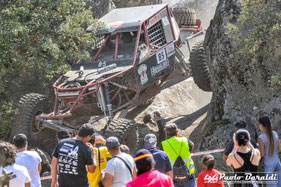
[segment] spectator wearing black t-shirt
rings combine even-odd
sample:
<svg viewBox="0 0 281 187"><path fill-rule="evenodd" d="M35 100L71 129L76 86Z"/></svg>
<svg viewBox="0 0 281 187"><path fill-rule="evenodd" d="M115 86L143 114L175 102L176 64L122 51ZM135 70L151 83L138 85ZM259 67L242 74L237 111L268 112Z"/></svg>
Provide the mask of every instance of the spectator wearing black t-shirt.
<svg viewBox="0 0 281 187"><path fill-rule="evenodd" d="M225 160L226 161L228 157L228 156L232 151L234 149L234 145L233 138L227 145L223 154L223 160ZM235 132L236 132L240 129L246 129L247 125L248 124L244 121L239 121L235 123ZM258 147L255 141L251 139L250 142L254 148L258 148Z"/></svg>
<svg viewBox="0 0 281 187"><path fill-rule="evenodd" d="M95 171L96 165L92 151L92 148L87 145L87 143L94 135L94 127L90 124L83 124L80 128L76 137L72 139L69 138L61 140L57 145L53 153L52 163L51 165L52 183L51 187L55 187L58 185L57 172L59 176L59 187L89 187L89 182L88 184L86 165L89 172L93 173ZM59 171L56 170L59 165Z"/></svg>

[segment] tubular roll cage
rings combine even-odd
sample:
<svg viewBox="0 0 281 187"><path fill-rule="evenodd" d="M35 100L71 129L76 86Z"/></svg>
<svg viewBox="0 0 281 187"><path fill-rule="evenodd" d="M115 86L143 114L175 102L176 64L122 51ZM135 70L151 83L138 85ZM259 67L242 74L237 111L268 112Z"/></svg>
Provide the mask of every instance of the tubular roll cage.
<svg viewBox="0 0 281 187"><path fill-rule="evenodd" d="M72 112L81 107L85 105L81 98L97 92L102 85L112 79L118 76L121 76L132 69L135 68L140 37L142 28L144 32L145 43L147 47L148 47L150 51L152 57L156 53L161 49L172 42L166 44L159 49L155 50L151 50L149 46L149 40L147 32L147 27L151 18L152 18L160 12L165 9L167 10L168 16L169 21L174 40L176 40L175 32L174 31L171 18L172 14L170 10L167 5L153 15L149 17L140 24L138 29L137 34L134 51L133 64L132 66L125 70L104 79L96 83L96 78L85 85L80 87L68 88L62 88L68 83L65 81L59 84L63 77L63 75L57 79L53 85L55 96L55 101L53 109L53 112L48 114L44 114L37 117L43 119L56 119L67 118L72 116ZM58 92L67 92L70 91L80 91L78 98L72 97L73 101L75 98L75 102L72 105L69 110L65 112L59 113L58 108L58 101L59 99ZM180 31L184 31L196 33L202 31L203 31L202 25L200 19L196 19L196 27L184 27L180 28ZM95 62L100 54L106 43L109 39L112 33L108 33L100 48L97 52L92 61ZM116 61L118 56L119 37L119 33L116 33L116 40L114 58ZM133 90L137 95L141 92L133 88L127 88L127 90ZM94 87L97 86L94 90L87 92L88 88ZM138 84L137 77L135 76L137 84ZM126 90L124 90L126 97ZM116 97L114 93L113 98ZM128 106L126 103L124 107ZM175 42L178 44L180 41ZM116 92L120 93L120 90Z"/></svg>

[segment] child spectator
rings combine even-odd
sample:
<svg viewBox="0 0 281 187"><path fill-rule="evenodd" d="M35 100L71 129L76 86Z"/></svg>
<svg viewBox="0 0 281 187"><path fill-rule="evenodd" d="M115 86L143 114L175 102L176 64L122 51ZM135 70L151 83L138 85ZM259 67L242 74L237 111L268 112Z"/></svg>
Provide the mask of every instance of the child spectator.
<svg viewBox="0 0 281 187"><path fill-rule="evenodd" d="M205 155L202 160L202 163L205 169L205 170L200 173L199 174L197 182L197 186L200 187L224 187L223 181L220 176L221 174L215 169L214 168L216 164L216 161L212 155Z"/></svg>
<svg viewBox="0 0 281 187"><path fill-rule="evenodd" d="M259 127L263 134L262 133L259 137L259 143L260 147L261 157L264 157L264 168L265 172L278 172L278 183L276 184L268 184L268 186L276 186L276 187L281 185L281 167L280 160L278 154L281 150L281 146L279 140L279 138L277 132L272 130L271 124L269 118L267 117L262 117L258 119L259 123Z"/></svg>
<svg viewBox="0 0 281 187"><path fill-rule="evenodd" d="M30 187L31 178L30 177L27 170L24 166L19 165L15 163L16 153L16 148L11 144L7 142L0 142L0 173L2 174L4 168L7 172L8 172L12 171L16 176L16 178L10 180L9 183L9 187Z"/></svg>
<svg viewBox="0 0 281 187"><path fill-rule="evenodd" d="M145 149L140 149L142 150L137 151L135 161L137 169L137 177L132 181L127 184L126 187L142 187L146 186L153 187L174 187L173 181L171 177L158 171L159 170L154 170L154 167L155 163L153 157L153 156L149 151Z"/></svg>
<svg viewBox="0 0 281 187"><path fill-rule="evenodd" d="M96 133L96 136L93 136L89 143L94 147L93 152L94 153L97 165L95 172L93 173L88 172L87 174L90 186L91 187L99 187L99 183L101 179L101 171L105 169L106 167L107 162L111 157L111 156L107 149L104 145L105 141L104 138Z"/></svg>
<svg viewBox="0 0 281 187"><path fill-rule="evenodd" d="M27 138L24 134L18 134L13 137L13 142L17 149L16 160L16 164L18 164L25 167L27 170L31 178L31 187L40 187L41 185L40 176L41 168L42 168L41 164L42 160L38 153L35 151L28 151L27 149L28 145Z"/></svg>

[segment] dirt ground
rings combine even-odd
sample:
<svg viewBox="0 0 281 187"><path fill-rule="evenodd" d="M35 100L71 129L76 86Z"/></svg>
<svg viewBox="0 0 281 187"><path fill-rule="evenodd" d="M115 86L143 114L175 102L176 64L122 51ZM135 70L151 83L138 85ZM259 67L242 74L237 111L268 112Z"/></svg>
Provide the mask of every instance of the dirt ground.
<svg viewBox="0 0 281 187"><path fill-rule="evenodd" d="M136 115L134 119L137 123L142 123L148 126L149 129L153 132L157 132L158 128L155 124L150 122L155 121L154 116L155 112L160 113L162 119L167 123L171 122L175 122L178 126L181 134L187 137L191 134L193 130L200 122L204 117L207 111L207 106L210 102L213 93L203 91L198 88L194 82L192 78L186 80L163 91L158 95L156 97L151 105L147 107L144 111L136 111ZM146 120L147 116L151 116L151 120L147 122Z"/></svg>

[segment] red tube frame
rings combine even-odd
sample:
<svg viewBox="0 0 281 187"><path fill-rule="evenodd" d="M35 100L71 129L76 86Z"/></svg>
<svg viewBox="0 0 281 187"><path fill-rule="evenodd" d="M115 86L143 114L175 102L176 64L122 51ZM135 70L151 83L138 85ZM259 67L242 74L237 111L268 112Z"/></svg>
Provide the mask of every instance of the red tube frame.
<svg viewBox="0 0 281 187"><path fill-rule="evenodd" d="M71 113L78 108L84 105L83 100L81 100L81 98L94 93L98 91L102 84L107 81L123 74L135 68L136 62L137 56L136 58L138 48L141 31L142 26L144 30L144 32L146 45L150 46L149 45L149 44L146 27L147 27L148 23L147 21L156 15L164 9L164 8L157 12L152 16L143 21L139 26L136 40L134 52L133 63L129 68L123 71L109 77L100 82L94 82L97 80L93 80L86 85L78 88L63 88L63 86L67 83L65 82L61 83L63 84L58 85L58 84L61 80L63 76L59 77L59 78L53 85L53 87L55 95L55 100L53 112L50 113L46 115L41 115L40 118L45 119L51 119L71 117L72 115ZM68 111L63 113L58 113L58 92L61 91L81 91L74 103ZM203 30L201 22L198 18L195 23L198 27L197 29L193 29L181 28L181 30L189 31L194 32L198 32ZM97 60L98 57L105 45L111 35L111 33L110 33L106 36L105 40L95 56L94 55L93 62ZM115 49L115 61L118 57L118 50L119 38L119 34L117 34ZM85 93L88 88L91 87L96 86L97 84L97 88L95 90L88 92L90 93ZM175 39L174 32L172 25L171 19L168 15L173 35L174 40ZM135 91L138 95L139 91L133 88L128 88L128 90L130 90ZM168 10L168 5L164 7L167 11L169 16L171 14ZM153 55L159 51L160 50L156 50L150 55ZM125 94L125 95L127 99L127 94ZM78 104L80 100L81 104ZM168 42L165 46L169 44ZM135 76L136 80L138 78ZM127 92L124 89L125 93ZM136 73L134 70L135 74L136 75Z"/></svg>

